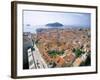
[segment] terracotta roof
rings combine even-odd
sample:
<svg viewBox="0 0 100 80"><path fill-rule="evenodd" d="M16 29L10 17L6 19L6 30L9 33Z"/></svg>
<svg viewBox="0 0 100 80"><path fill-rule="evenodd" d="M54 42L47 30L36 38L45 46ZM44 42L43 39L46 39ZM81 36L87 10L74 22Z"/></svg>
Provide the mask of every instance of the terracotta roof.
<svg viewBox="0 0 100 80"><path fill-rule="evenodd" d="M62 66L64 63L65 62L64 59L59 56L58 56L54 59L55 61L55 62L58 66Z"/></svg>
<svg viewBox="0 0 100 80"><path fill-rule="evenodd" d="M78 66L82 63L82 59L81 58L77 58L73 64L73 66Z"/></svg>
<svg viewBox="0 0 100 80"><path fill-rule="evenodd" d="M71 53L68 53L64 58L66 62L71 62L75 59L75 55Z"/></svg>
<svg viewBox="0 0 100 80"><path fill-rule="evenodd" d="M51 61L51 57L47 54L49 53L44 53L43 56L46 61Z"/></svg>

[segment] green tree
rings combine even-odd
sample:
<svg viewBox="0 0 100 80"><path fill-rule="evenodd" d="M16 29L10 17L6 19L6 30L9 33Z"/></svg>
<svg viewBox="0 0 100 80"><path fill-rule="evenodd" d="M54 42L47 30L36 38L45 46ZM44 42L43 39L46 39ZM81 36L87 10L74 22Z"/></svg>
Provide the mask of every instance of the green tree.
<svg viewBox="0 0 100 80"><path fill-rule="evenodd" d="M60 51L54 50L50 51L48 51L48 53L50 56L55 57L55 56L64 54L64 50Z"/></svg>
<svg viewBox="0 0 100 80"><path fill-rule="evenodd" d="M83 53L80 49L75 49L75 55L78 57Z"/></svg>

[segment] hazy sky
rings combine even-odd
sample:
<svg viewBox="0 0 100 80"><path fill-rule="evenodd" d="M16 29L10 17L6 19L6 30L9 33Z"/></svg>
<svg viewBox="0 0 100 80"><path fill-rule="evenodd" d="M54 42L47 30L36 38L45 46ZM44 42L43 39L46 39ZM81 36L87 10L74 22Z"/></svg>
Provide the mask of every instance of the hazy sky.
<svg viewBox="0 0 100 80"><path fill-rule="evenodd" d="M58 22L64 25L71 25L85 27L83 26L90 27L91 21L90 22L91 18L91 15L88 13L77 13L63 12L53 12L39 11L23 11L23 17L24 31L27 32L25 31L35 32L33 31L37 28L40 28L35 26L40 25L44 25L50 23ZM30 25L27 25L28 24Z"/></svg>

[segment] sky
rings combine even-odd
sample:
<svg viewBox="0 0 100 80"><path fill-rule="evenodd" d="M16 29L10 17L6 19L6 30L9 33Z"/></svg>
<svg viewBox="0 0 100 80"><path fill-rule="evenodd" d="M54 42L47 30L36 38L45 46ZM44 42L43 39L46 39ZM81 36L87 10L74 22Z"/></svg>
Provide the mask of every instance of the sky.
<svg viewBox="0 0 100 80"><path fill-rule="evenodd" d="M25 33L26 32L36 32L34 31L38 28L43 28L41 27L45 28L45 26L44 27L42 26L42 27L38 25L44 25L48 24L49 23L53 23L58 22L64 25L70 25L74 27L75 26L86 27L90 27L91 25L90 26L91 22L91 14L89 13L79 13L65 12L57 12L47 11L49 12L45 11L32 11L24 10L23 13L23 19L24 29L23 27Z"/></svg>

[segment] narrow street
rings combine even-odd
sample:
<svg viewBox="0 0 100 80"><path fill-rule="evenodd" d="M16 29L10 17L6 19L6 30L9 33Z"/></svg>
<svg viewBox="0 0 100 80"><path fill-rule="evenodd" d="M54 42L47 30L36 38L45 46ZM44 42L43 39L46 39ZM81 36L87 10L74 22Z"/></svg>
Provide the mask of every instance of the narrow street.
<svg viewBox="0 0 100 80"><path fill-rule="evenodd" d="M34 45L35 51L33 51L33 55L35 63L35 64L37 67L38 68L48 68L47 65L42 57L42 56L39 51L35 43Z"/></svg>
<svg viewBox="0 0 100 80"><path fill-rule="evenodd" d="M37 69L42 68L40 69L44 68L48 68L47 65L42 57L42 56L39 51L36 45L34 43L34 49L36 50L32 51L31 52L31 48L29 49L28 50L28 55L29 55L31 56L28 56L29 66L30 69Z"/></svg>

